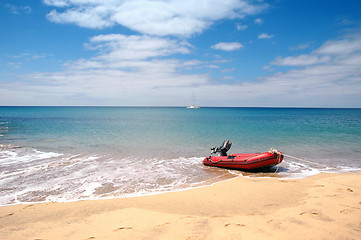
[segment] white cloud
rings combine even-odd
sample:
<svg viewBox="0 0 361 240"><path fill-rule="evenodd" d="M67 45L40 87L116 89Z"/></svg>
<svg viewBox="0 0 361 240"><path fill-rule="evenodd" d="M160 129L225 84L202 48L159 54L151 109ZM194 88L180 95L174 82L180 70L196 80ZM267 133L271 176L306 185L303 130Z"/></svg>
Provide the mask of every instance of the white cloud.
<svg viewBox="0 0 361 240"><path fill-rule="evenodd" d="M190 53L189 47L192 47L189 43L185 41L180 41L157 37L144 36L134 35L129 36L120 34L111 34L107 35L100 35L90 38L91 45L86 45L94 49L100 49L104 52L101 56L97 57L98 59L102 58L108 61L116 61L134 59L146 59L155 57L166 56L177 53L184 54Z"/></svg>
<svg viewBox="0 0 361 240"><path fill-rule="evenodd" d="M221 42L211 46L211 48L218 50L228 51L232 51L237 50L243 47L243 44L242 44L238 42Z"/></svg>
<svg viewBox="0 0 361 240"><path fill-rule="evenodd" d="M286 57L284 58L278 57L272 62L271 63L272 65L285 66L306 66L315 64L324 63L330 61L330 57L326 56L321 57L314 55L308 55L304 54L306 55L302 55L295 57Z"/></svg>
<svg viewBox="0 0 361 240"><path fill-rule="evenodd" d="M17 6L10 4L6 4L5 7L6 8L13 14L19 15L20 14L30 14L32 11L31 7L27 6Z"/></svg>
<svg viewBox="0 0 361 240"><path fill-rule="evenodd" d="M112 26L118 24L141 33L162 36L168 35L183 36L189 36L195 33L199 33L210 26L213 22L221 19L234 18L240 18L258 13L269 6L266 4L252 4L247 1L241 0L226 0L222 1L214 0L202 0L198 1L188 0L168 0L160 1L142 0L138 1L128 0L120 1L114 0L110 1L94 0L44 0L45 4L56 7L61 7L62 12L53 9L47 16L49 20L58 23L72 23L82 27L95 28L102 28Z"/></svg>
<svg viewBox="0 0 361 240"><path fill-rule="evenodd" d="M340 40L326 42L317 49L308 54L304 54L293 57L277 58L270 64L285 66L299 66L304 68L291 70L283 73L281 72L262 78L262 81L258 83L259 87L270 84L274 85L280 95L286 96L291 100L290 104L302 101L305 106L334 106L343 107L347 106L360 107L361 95L361 35L356 35L352 36L347 36Z"/></svg>
<svg viewBox="0 0 361 240"><path fill-rule="evenodd" d="M50 56L49 54L41 54L29 52L23 52L25 53L21 53L16 55L9 55L10 58L16 59L35 60L43 58Z"/></svg>
<svg viewBox="0 0 361 240"><path fill-rule="evenodd" d="M223 69L219 72L225 73L232 72L236 69L234 68L227 68L229 69L225 68L227 69Z"/></svg>
<svg viewBox="0 0 361 240"><path fill-rule="evenodd" d="M101 9L94 8L90 9L71 9L66 12L66 14L59 13L55 10L53 10L48 14L47 15L48 19L54 22L59 23L73 23L81 27L94 28L100 28L109 27L115 25L110 21L108 21L102 17L102 15L106 15L108 14L106 9Z"/></svg>
<svg viewBox="0 0 361 240"><path fill-rule="evenodd" d="M19 69L27 63L35 63L35 61L46 58L52 55L48 54L41 54L33 52L24 52L14 55L3 55L7 57L9 57L8 58L10 62L7 63L8 66L12 68L16 68Z"/></svg>
<svg viewBox="0 0 361 240"><path fill-rule="evenodd" d="M211 105L222 106L222 105L233 106L274 106L319 107L361 107L361 50L360 46L361 34L352 36L344 36L343 39L328 41L317 49L307 54L291 57L280 58L278 63L290 66L298 66L299 68L283 72L279 72L263 77L259 78L255 81L233 83L230 87L229 83L202 86L202 91L206 94L198 96L198 99L207 98L207 103ZM217 94L219 97L213 101L207 95ZM222 95L223 91L227 93Z"/></svg>
<svg viewBox="0 0 361 240"><path fill-rule="evenodd" d="M330 54L335 55L342 54L347 54L351 53L355 51L360 51L361 49L361 39L341 39L343 40L332 41L328 41L315 51L315 53L322 54Z"/></svg>
<svg viewBox="0 0 361 240"><path fill-rule="evenodd" d="M258 24L262 24L263 22L264 21L260 18L258 18L253 21Z"/></svg>
<svg viewBox="0 0 361 240"><path fill-rule="evenodd" d="M291 47L290 46L290 50L303 50L308 48L309 46L309 44L299 44L299 45Z"/></svg>
<svg viewBox="0 0 361 240"><path fill-rule="evenodd" d="M50 6L61 7L65 7L70 5L70 2L66 0L43 0L43 3Z"/></svg>
<svg viewBox="0 0 361 240"><path fill-rule="evenodd" d="M354 36L350 36L344 39L336 40L331 40L326 42L317 49L316 49L309 54L304 54L297 56L291 56L283 58L282 57L278 57L270 63L273 65L284 66L306 66L318 64L329 63L333 63L341 59L349 58L355 54L359 54L361 51L361 38L359 34Z"/></svg>
<svg viewBox="0 0 361 240"><path fill-rule="evenodd" d="M6 64L10 67L15 68L17 69L21 67L22 63L20 62L9 62Z"/></svg>
<svg viewBox="0 0 361 240"><path fill-rule="evenodd" d="M186 88L206 83L207 75L203 74L183 74L182 70L196 68L202 63L197 60L185 60L169 59L174 54L186 54L190 52L191 45L185 41L181 41L167 38L134 35L130 36L118 34L100 35L91 38L88 47L98 52L97 56L87 59L80 59L66 63L64 71L49 73L37 73L20 76L23 80L15 81L11 83L0 82L0 89L1 99L4 98L4 104L16 105L16 92L20 94L25 101L34 105L80 105L88 104L95 105L175 105L171 102L179 100L168 97L171 93L179 97L181 93L185 94ZM46 104L42 101L47 98ZM189 94L186 99L189 101Z"/></svg>
<svg viewBox="0 0 361 240"><path fill-rule="evenodd" d="M219 69L221 67L217 65L209 64L211 65L206 65L206 67L215 69Z"/></svg>
<svg viewBox="0 0 361 240"><path fill-rule="evenodd" d="M0 80L0 99L3 105L22 105L26 104L37 105L164 105L174 106L185 105L189 102L190 94L195 91L200 105L227 106L291 106L346 107L360 107L361 99L361 35L346 36L341 39L327 41L317 49L309 53L296 56L279 57L270 63L276 70L278 66L295 66L299 68L288 71L276 73L256 79L243 81L242 76L237 76L238 68L226 68L233 73L225 77L228 81L219 81L207 73L203 73L198 69L205 68L220 68L214 71L225 73L227 69L222 69L222 59L218 62L203 62L199 60L184 60L176 59L174 55L183 54L188 54L194 51L194 47L186 41L172 38L137 35L128 36L120 34L97 35L91 38L86 46L98 53L95 57L68 62L64 71L45 73L36 73L20 76L12 81ZM242 47L228 43L217 43L219 49L239 49ZM197 73L189 72L193 69L197 69ZM14 63L13 67L19 66Z"/></svg>
<svg viewBox="0 0 361 240"><path fill-rule="evenodd" d="M273 35L272 35L265 33L263 33L259 35L258 38L259 39L269 39L273 38Z"/></svg>
<svg viewBox="0 0 361 240"><path fill-rule="evenodd" d="M236 27L238 31L243 31L247 29L249 27L246 25L242 25L238 23L237 22Z"/></svg>

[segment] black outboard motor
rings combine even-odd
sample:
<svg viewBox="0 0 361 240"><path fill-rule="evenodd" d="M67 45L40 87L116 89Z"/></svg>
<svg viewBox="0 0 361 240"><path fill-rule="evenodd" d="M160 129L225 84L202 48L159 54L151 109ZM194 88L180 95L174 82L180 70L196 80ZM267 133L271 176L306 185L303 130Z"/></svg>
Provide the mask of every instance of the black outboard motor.
<svg viewBox="0 0 361 240"><path fill-rule="evenodd" d="M211 154L220 153L221 156L227 156L227 152L231 147L232 144L231 141L227 140L226 142L225 140L221 146L217 148L217 147L212 148L211 150Z"/></svg>

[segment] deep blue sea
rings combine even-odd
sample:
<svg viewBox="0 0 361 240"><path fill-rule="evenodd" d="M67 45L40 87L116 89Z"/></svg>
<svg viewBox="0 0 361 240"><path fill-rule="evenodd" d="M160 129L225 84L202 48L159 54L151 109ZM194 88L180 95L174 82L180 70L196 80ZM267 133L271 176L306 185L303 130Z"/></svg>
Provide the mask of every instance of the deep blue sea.
<svg viewBox="0 0 361 240"><path fill-rule="evenodd" d="M144 195L167 191L175 191L208 184L237 176L255 177L301 178L323 172L345 172L361 170L361 109L277 108L211 108L189 109L180 107L9 107L0 107L0 205L37 202L56 202L111 198ZM229 153L265 152L274 147L285 154L323 165L318 165L286 157L282 163L266 172L253 173L207 167L202 165L203 158L209 155L211 147L220 146L224 140L230 140L233 144Z"/></svg>

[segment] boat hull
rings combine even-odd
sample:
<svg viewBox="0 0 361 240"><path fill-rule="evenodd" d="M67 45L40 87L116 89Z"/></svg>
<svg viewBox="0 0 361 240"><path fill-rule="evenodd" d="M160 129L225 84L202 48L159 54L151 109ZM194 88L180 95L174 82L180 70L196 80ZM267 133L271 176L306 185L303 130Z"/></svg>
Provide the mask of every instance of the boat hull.
<svg viewBox="0 0 361 240"><path fill-rule="evenodd" d="M270 167L274 166L282 162L283 158L283 154L281 152L275 153L266 152L262 153L256 153L238 154L234 154L226 156L211 156L207 157L203 160L203 164L207 166L211 166L231 169L248 170Z"/></svg>

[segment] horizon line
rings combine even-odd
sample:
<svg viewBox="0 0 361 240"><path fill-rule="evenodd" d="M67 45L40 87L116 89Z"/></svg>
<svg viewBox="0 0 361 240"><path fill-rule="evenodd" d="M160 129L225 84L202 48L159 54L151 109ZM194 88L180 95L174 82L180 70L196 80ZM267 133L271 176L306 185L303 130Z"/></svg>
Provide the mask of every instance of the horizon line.
<svg viewBox="0 0 361 240"><path fill-rule="evenodd" d="M157 106L127 105L0 105L0 107L67 107L72 108L70 107L78 108L76 107L83 108L81 107L86 108L87 107L92 108L100 108L102 107L107 108L105 107L112 108L184 108L188 107L186 105L182 106ZM287 109L285 108L302 109L354 109L361 109L361 107L328 107L312 106L314 107L308 106L198 106L201 108L282 108Z"/></svg>

